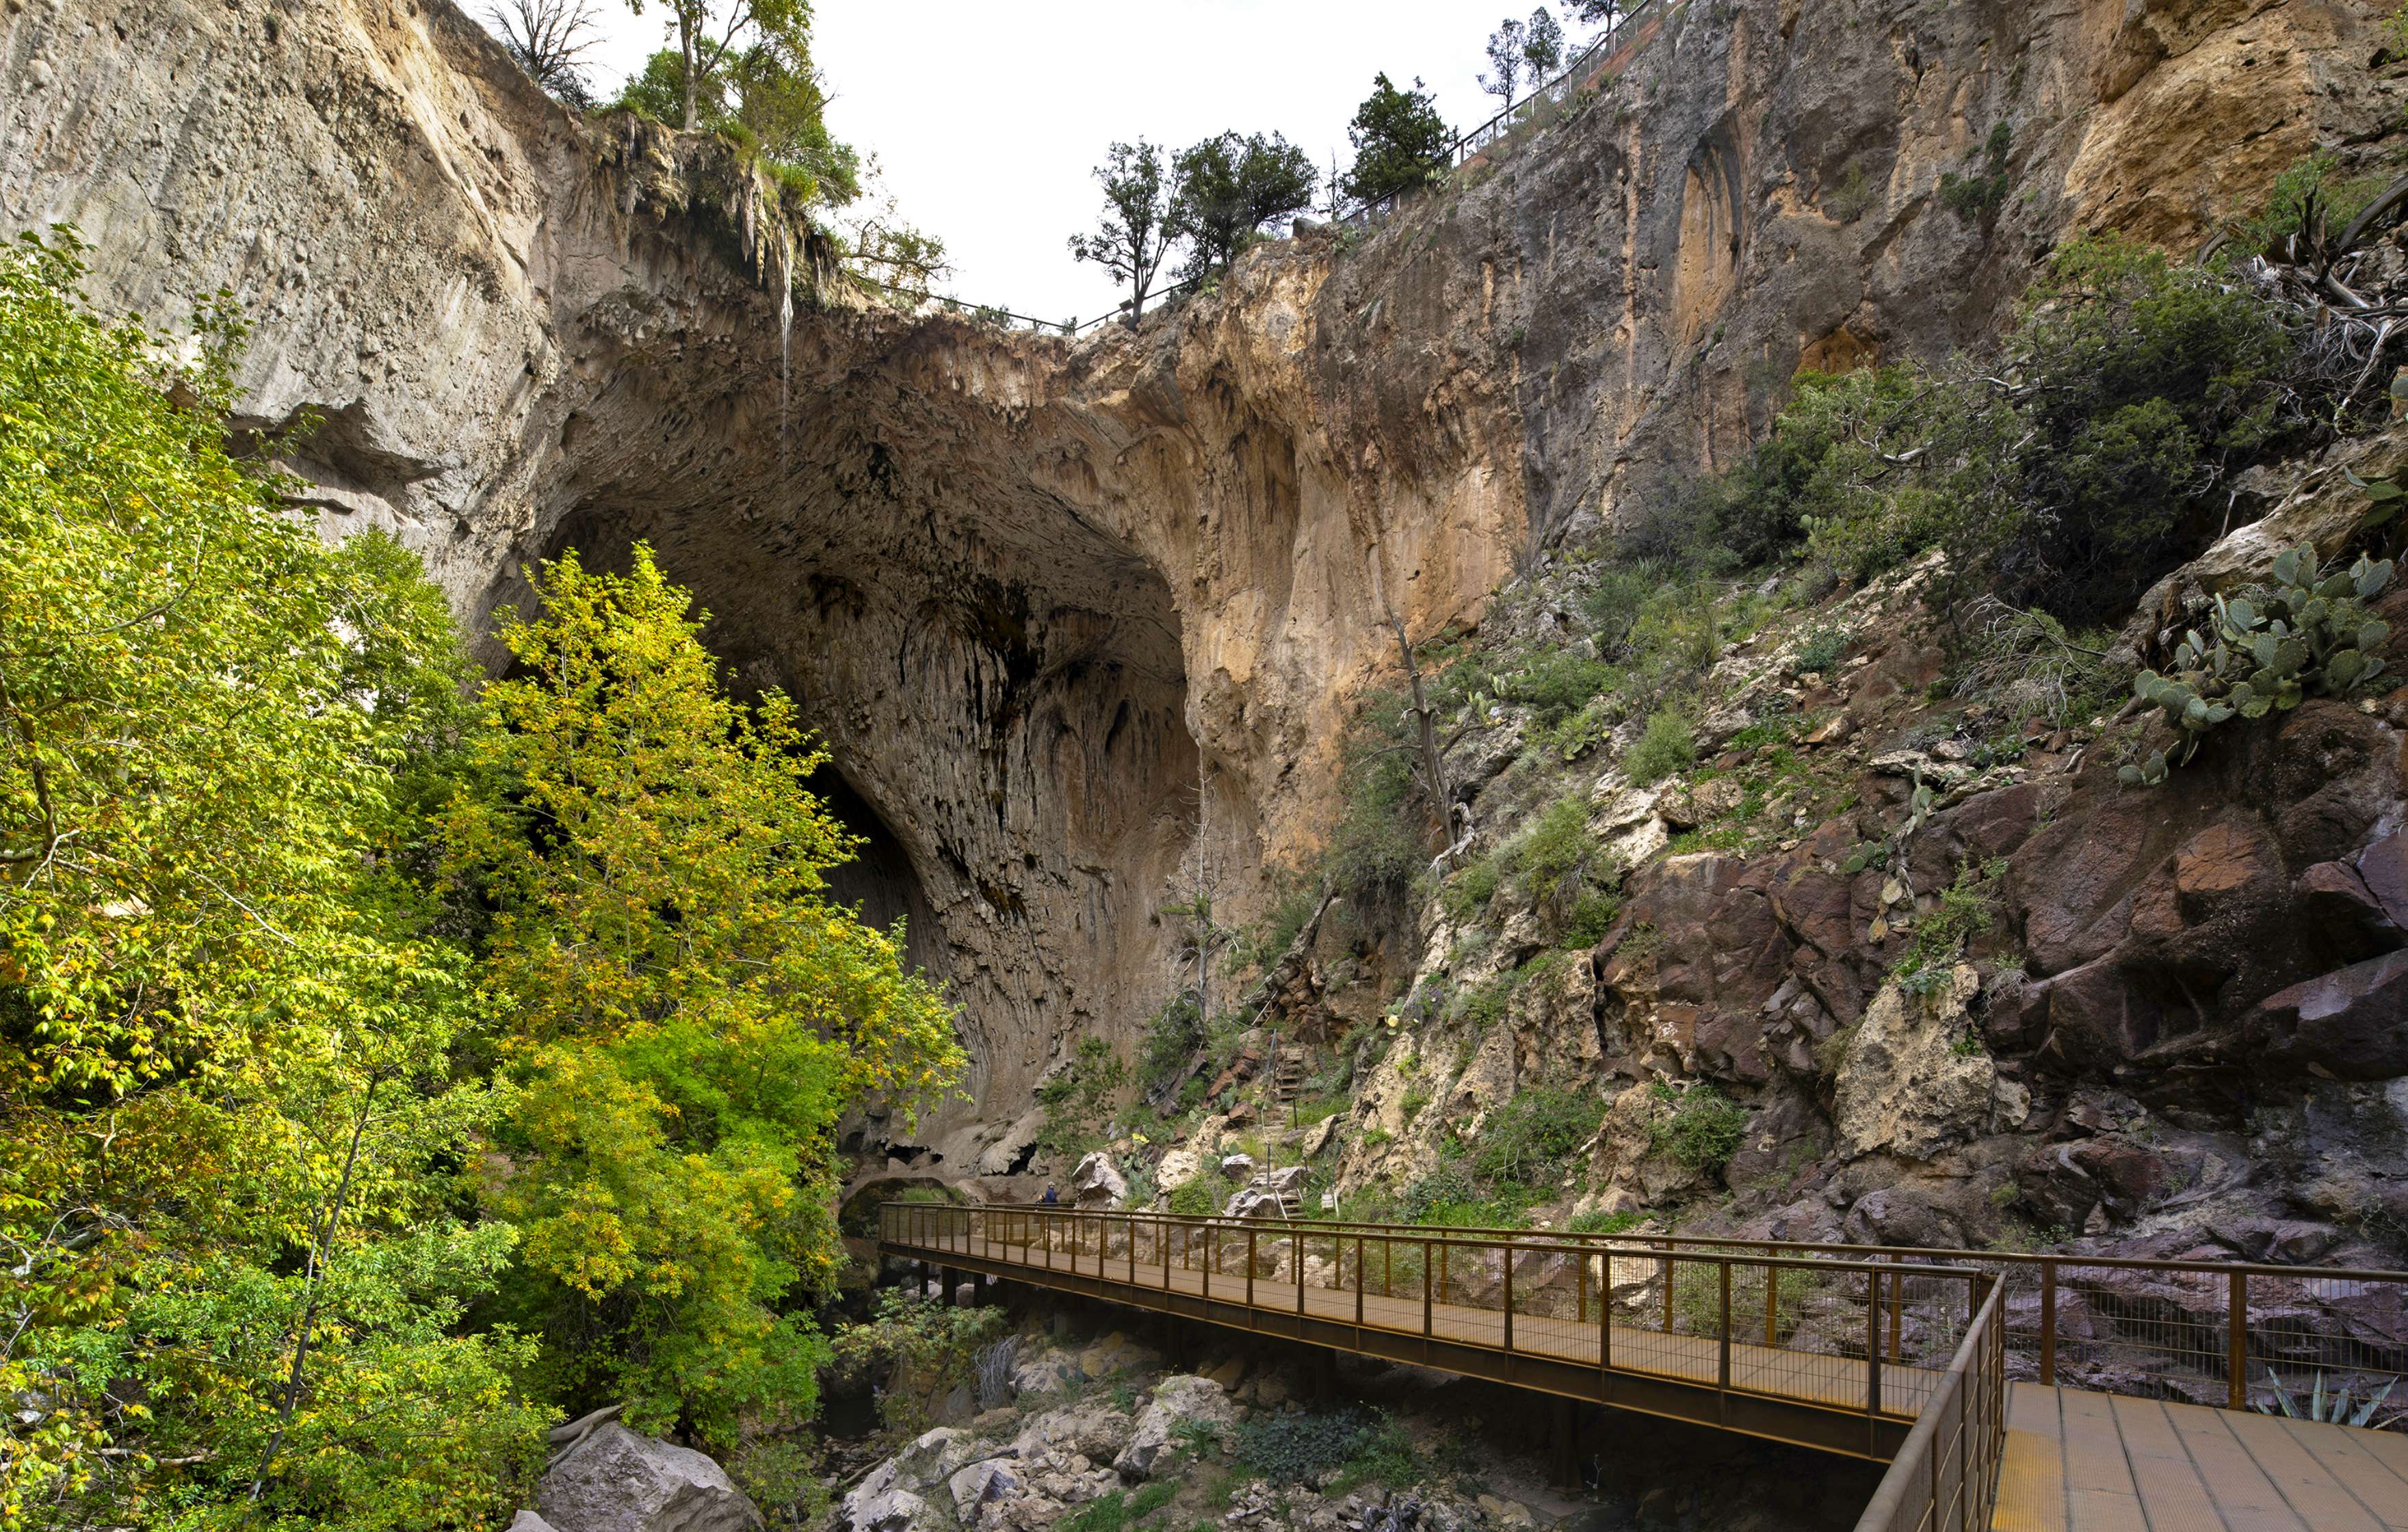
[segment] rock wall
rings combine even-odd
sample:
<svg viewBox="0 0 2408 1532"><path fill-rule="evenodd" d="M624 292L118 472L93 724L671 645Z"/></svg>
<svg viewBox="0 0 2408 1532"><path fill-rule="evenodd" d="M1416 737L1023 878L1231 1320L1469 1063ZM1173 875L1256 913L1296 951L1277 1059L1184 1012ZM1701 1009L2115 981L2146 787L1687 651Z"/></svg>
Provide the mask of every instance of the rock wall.
<svg viewBox="0 0 2408 1532"><path fill-rule="evenodd" d="M2372 4L1747 0L1671 7L1598 77L1596 95L1362 239L1321 233L1251 253L1212 298L1073 342L865 309L846 299L766 184L727 150L620 118L584 122L540 95L448 0L11 0L0 21L0 225L74 222L91 243L93 300L165 319L226 287L256 325L240 382L245 414L263 425L323 414L291 460L328 536L384 525L419 550L471 624L523 593L523 566L572 544L607 561L643 537L714 614L711 636L744 684L791 689L833 752L831 794L872 843L847 892L914 921L914 952L961 999L976 1105L869 1135L1006 1168L1036 1080L1084 1032L1126 1038L1171 986L1179 924L1163 908L1199 868L1241 916L1263 895L1266 869L1309 854L1336 798L1335 740L1354 697L1392 666L1392 611L1418 637L1479 617L1491 592L1569 532L1623 515L1669 478L1740 451L1800 366L1942 352L1992 330L2034 257L2066 229L2107 223L2179 243L2311 146L2365 138L2400 108L2366 64L2377 46ZM1942 203L1942 176L1999 179L1963 212Z"/></svg>

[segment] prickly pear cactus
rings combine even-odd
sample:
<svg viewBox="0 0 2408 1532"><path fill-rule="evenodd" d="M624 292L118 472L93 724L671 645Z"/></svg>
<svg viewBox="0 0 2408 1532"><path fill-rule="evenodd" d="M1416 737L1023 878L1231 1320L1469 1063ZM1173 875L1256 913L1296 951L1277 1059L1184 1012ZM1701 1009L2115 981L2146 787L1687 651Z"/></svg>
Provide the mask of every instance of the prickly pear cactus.
<svg viewBox="0 0 2408 1532"><path fill-rule="evenodd" d="M2251 720L2295 708L2309 695L2347 696L2372 681L2385 667L2377 651L2389 635L2388 624L2373 616L2366 604L2384 589L2394 574L2393 561L2359 557L2350 568L2321 572L2313 548L2305 545L2284 551L2273 564L2272 583L2251 596L2217 597L2209 633L2191 628L2177 643L2170 671L2143 670L2133 682L2136 697L2163 710L2179 734L2177 744L2119 769L2127 784L2156 784L2191 757L2205 733L2237 715Z"/></svg>

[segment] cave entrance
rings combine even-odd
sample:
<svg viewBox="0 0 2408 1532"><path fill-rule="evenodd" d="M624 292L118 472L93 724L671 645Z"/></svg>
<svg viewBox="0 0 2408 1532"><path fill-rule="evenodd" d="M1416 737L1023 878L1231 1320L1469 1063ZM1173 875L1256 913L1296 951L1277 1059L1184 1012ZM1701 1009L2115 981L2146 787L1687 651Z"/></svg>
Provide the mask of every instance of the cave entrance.
<svg viewBox="0 0 2408 1532"><path fill-rule="evenodd" d="M865 923L889 931L898 919L906 924L905 958L907 965L924 970L932 980L942 980L946 975L936 914L906 847L881 813L834 767L823 767L807 784L829 814L860 841L853 860L827 870L828 895L834 901L853 908Z"/></svg>

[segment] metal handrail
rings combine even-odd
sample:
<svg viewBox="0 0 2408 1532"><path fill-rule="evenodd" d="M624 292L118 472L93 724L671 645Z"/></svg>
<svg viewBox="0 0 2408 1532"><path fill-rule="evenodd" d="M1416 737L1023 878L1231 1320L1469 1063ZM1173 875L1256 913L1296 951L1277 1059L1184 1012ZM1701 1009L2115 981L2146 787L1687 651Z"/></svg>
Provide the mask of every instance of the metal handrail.
<svg viewBox="0 0 2408 1532"><path fill-rule="evenodd" d="M2378 1269L1979 1250L1685 1235L1678 1233L1642 1234L1587 1231L1512 1229L1493 1226L1398 1224L1354 1220L1317 1219L1307 1216L1294 1222L1315 1230L1412 1231L1415 1238L1439 1232L1497 1243L1522 1242L1538 1234L1559 1243L1627 1245L1656 1254L1668 1244L1748 1252L1791 1252L1886 1261L1900 1256L1933 1262L2121 1268L2223 1275L2259 1275L2280 1278L2312 1277L2408 1284L2408 1271ZM1065 1217L1138 1217L1241 1227L1260 1223L1221 1214L1156 1213L1141 1210L1105 1210L996 1203L901 1204L897 1206L949 1207L958 1210L1036 1210Z"/></svg>
<svg viewBox="0 0 2408 1532"><path fill-rule="evenodd" d="M2002 1284L1994 1282L1932 1397L1895 1457L1857 1525L1856 1532L1987 1532L1995 1512L2005 1439L2005 1332ZM1942 1432L1953 1425L1954 1434L1942 1439Z"/></svg>

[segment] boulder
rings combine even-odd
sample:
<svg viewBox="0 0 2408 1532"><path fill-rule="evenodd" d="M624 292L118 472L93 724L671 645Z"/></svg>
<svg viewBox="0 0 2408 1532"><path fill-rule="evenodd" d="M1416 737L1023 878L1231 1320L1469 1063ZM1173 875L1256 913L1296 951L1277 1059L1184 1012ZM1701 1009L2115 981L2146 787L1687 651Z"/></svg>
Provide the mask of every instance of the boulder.
<svg viewBox="0 0 2408 1532"><path fill-rule="evenodd" d="M1173 1191L1194 1180L1201 1172L1204 1155L1200 1150L1192 1147L1183 1146L1166 1151L1156 1169L1156 1183L1164 1193Z"/></svg>
<svg viewBox="0 0 2408 1532"><path fill-rule="evenodd" d="M1020 1489L1020 1481L1011 1470L1010 1460L1016 1453L1006 1448L1000 1455L971 1464L954 1472L946 1482L957 1519L967 1525L974 1523L979 1509Z"/></svg>
<svg viewBox="0 0 2408 1532"><path fill-rule="evenodd" d="M716 1463L703 1453L648 1438L612 1421L595 1427L551 1465L538 1485L537 1511L557 1532L752 1532L763 1525L759 1511Z"/></svg>
<svg viewBox="0 0 2408 1532"><path fill-rule="evenodd" d="M1257 1167L1252 1156L1242 1153L1233 1153L1224 1157L1220 1164L1220 1171L1224 1176L1235 1179L1252 1179Z"/></svg>
<svg viewBox="0 0 2408 1532"><path fill-rule="evenodd" d="M1070 1202L1074 1207L1091 1209L1117 1209L1125 1206L1129 1191L1128 1183L1106 1153L1092 1152L1080 1161L1070 1179Z"/></svg>
<svg viewBox="0 0 2408 1532"><path fill-rule="evenodd" d="M522 1509L516 1514L507 1532L557 1532L553 1527L534 1511Z"/></svg>
<svg viewBox="0 0 2408 1532"><path fill-rule="evenodd" d="M1202 1421L1226 1429L1235 1426L1237 1415L1221 1383L1203 1377L1183 1374L1165 1380L1154 1390L1153 1398L1139 1416L1135 1431L1111 1466L1125 1480L1132 1482L1149 1478L1173 1442L1176 1425L1182 1420Z"/></svg>
<svg viewBox="0 0 2408 1532"><path fill-rule="evenodd" d="M845 1496L840 1507L840 1525L853 1532L913 1532L927 1525L928 1502L904 1486L896 1459L880 1464L858 1487Z"/></svg>
<svg viewBox="0 0 2408 1532"><path fill-rule="evenodd" d="M1849 1159L1881 1151L1926 1160L1944 1147L1987 1130L1994 1115L1998 1078L1991 1056L1976 1043L1968 1048L1967 1006L1978 990L1978 980L1971 966L1958 965L1938 992L1927 997L1909 996L1894 982L1883 985L1851 1038L1837 1077L1835 1114L1838 1150Z"/></svg>
<svg viewBox="0 0 2408 1532"><path fill-rule="evenodd" d="M2346 1080L2386 1080L2408 1074L2408 952L2395 952L2330 972L2268 995L2249 1017L2244 1032L2251 1048L2262 1058L2275 1066Z"/></svg>

